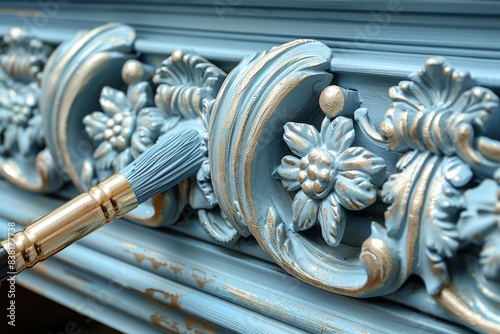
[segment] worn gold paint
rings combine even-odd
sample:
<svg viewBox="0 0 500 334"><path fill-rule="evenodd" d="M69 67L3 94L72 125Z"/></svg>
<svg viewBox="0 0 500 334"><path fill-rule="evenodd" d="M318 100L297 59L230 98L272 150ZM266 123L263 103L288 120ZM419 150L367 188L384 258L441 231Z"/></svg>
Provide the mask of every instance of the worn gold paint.
<svg viewBox="0 0 500 334"><path fill-rule="evenodd" d="M441 131L440 121L443 114L444 113L438 112L437 111L433 125L434 133L438 142L442 143L443 141L443 137Z"/></svg>
<svg viewBox="0 0 500 334"><path fill-rule="evenodd" d="M322 327L320 328L324 328L329 330L328 333L345 333L345 332L342 328L336 327L326 322L320 320L316 320L316 323Z"/></svg>
<svg viewBox="0 0 500 334"><path fill-rule="evenodd" d="M410 133L411 137L411 140L415 143L419 143L418 138L418 130L420 126L420 121L423 116L424 116L423 112L417 112L415 119L412 124L411 127Z"/></svg>
<svg viewBox="0 0 500 334"><path fill-rule="evenodd" d="M83 65L79 64L78 68L71 67L72 71L71 79L72 85L64 90L64 97L60 96L55 97L56 100L62 101L60 105L57 104L52 107L62 110L58 115L58 119L52 119L52 126L57 129L59 134L56 139L58 148L60 150L66 172L74 184L80 191L84 191L80 185L78 174L72 161L69 153L69 149L66 144L67 140L66 126L71 104L79 93L88 83L97 69L105 65L110 58L108 54L104 52L100 52L93 55L90 61L86 61ZM81 49L93 39L104 32L118 26L116 23L110 23L91 30L74 42L61 58L57 60L57 64L53 66L55 58L51 57L45 68L54 68L52 72L45 97L46 99L52 96L55 89L61 85L67 85L67 81L61 82L61 74L67 69L70 62ZM125 40L120 36L107 37L106 42L113 46L123 45ZM129 31L127 35L130 39L135 38L135 32Z"/></svg>
<svg viewBox="0 0 500 334"><path fill-rule="evenodd" d="M267 53L263 53L260 58L255 61L241 82L237 90L229 111L226 116L225 127L231 129L235 119L242 111L238 109L241 93L245 91L249 85L251 80L256 76L269 61L288 49L308 41L302 40L296 40L289 43L274 48ZM222 194L222 200L230 214L235 221L236 211L232 204L227 191L226 170L226 161L219 161L218 172L221 177L220 181L220 188L223 189ZM243 128L247 121L250 113L247 111L244 119L242 123L237 125ZM223 142L219 143L222 148L227 147L227 143L228 137ZM236 147L241 147L241 138L238 138L235 144ZM218 98L213 110L217 110L218 104L220 98ZM219 93L219 97L224 96ZM224 154L222 154L223 160L224 158ZM238 168L235 165L235 170Z"/></svg>
<svg viewBox="0 0 500 334"><path fill-rule="evenodd" d="M44 156L40 151L36 158L35 163L35 169L37 173L38 179L36 183L31 180L29 180L24 176L22 171L14 160L10 159L5 159L0 165L0 174L7 180L18 187L28 190L38 192L42 192L48 189L50 184L49 176L47 170L42 166L49 163L43 162Z"/></svg>
<svg viewBox="0 0 500 334"><path fill-rule="evenodd" d="M70 148L67 143L68 139L67 127L71 105L75 99L80 93L82 89L86 88L93 76L95 71L105 66L110 58L108 54L104 53L99 53L92 58L93 62L87 62L82 66L80 66L79 70L75 75L71 85L66 88L64 97L61 102L57 129L58 133L57 139L58 141L58 146L65 168L66 173L76 187L82 192L86 190L80 184L79 172L77 171L70 153Z"/></svg>
<svg viewBox="0 0 500 334"><path fill-rule="evenodd" d="M184 320L185 322L186 330L188 330L188 331L193 329L195 325L196 321L195 319L188 317L187 316Z"/></svg>
<svg viewBox="0 0 500 334"><path fill-rule="evenodd" d="M65 273L78 279L87 283L91 283L92 281L86 277L85 277L74 272L69 270L65 270Z"/></svg>
<svg viewBox="0 0 500 334"><path fill-rule="evenodd" d="M137 263L141 264L144 260L146 260L150 262L155 270L157 270L161 267L164 267L173 271L176 275L181 273L183 272L182 268L174 265L168 262L159 261L157 260L152 256L148 256L143 254L137 253L134 252L128 249L125 249L124 252L129 253L133 255Z"/></svg>
<svg viewBox="0 0 500 334"><path fill-rule="evenodd" d="M335 117L342 110L344 106L345 101L344 95L342 91L337 85L332 85L325 88L320 95L319 101L319 105L321 109L325 114L331 118Z"/></svg>
<svg viewBox="0 0 500 334"><path fill-rule="evenodd" d="M487 158L496 161L500 161L500 144L498 141L490 142L486 142L483 138L479 138L477 142L477 147L479 152Z"/></svg>
<svg viewBox="0 0 500 334"><path fill-rule="evenodd" d="M469 129L465 127L460 127L458 131L458 138L456 144L464 154L466 154L467 158L471 161L477 164L481 164L482 162L481 158L478 156L468 144L469 140L470 140L472 135Z"/></svg>
<svg viewBox="0 0 500 334"><path fill-rule="evenodd" d="M435 152L437 151L435 146L431 135L432 123L434 117L428 117L427 116L423 125L423 138L426 145L429 149L430 151ZM437 112L433 112L434 114Z"/></svg>
<svg viewBox="0 0 500 334"><path fill-rule="evenodd" d="M71 46L60 59L57 59L57 63L54 67L53 64L56 60L56 58L50 57L45 67L46 68L54 68L52 74L49 78L49 83L47 86L47 91L45 94L45 99L47 99L54 94L52 93L61 82L59 82L61 74L67 66L69 62L80 49L92 39L104 31L118 25L115 23L110 23L93 29L89 32L82 36L74 43ZM52 122L58 122L55 118ZM54 106L57 108L58 106Z"/></svg>
<svg viewBox="0 0 500 334"><path fill-rule="evenodd" d="M484 332L493 334L500 333L500 324L496 323L485 318L480 314L475 312L460 298L457 289L452 285L450 284L444 288L436 295L434 297L441 306L457 318L467 323L477 329Z"/></svg>
<svg viewBox="0 0 500 334"><path fill-rule="evenodd" d="M287 311L287 306L281 303L276 303L275 299L260 300L257 295L232 286L224 285L223 288L229 293L233 295L239 299L243 302L255 309L268 314L278 315L280 317L287 320L293 319L289 311Z"/></svg>
<svg viewBox="0 0 500 334"><path fill-rule="evenodd" d="M153 214L148 217L141 216L134 214L134 210L125 216L126 218L150 227L158 227L163 221L164 217L163 210L169 205L170 199L167 193L159 193L161 194L154 195L151 200L152 200Z"/></svg>
<svg viewBox="0 0 500 334"><path fill-rule="evenodd" d="M251 164L246 164L244 168L244 180L245 196L249 203L250 209L250 216L245 215L245 219L248 223L248 227L257 240L260 245L276 262L281 264L286 270L295 276L309 283L327 290L348 295L362 295L374 286L355 288L340 288L327 286L321 282L318 278L312 277L304 271L292 266L286 261L281 261L275 257L274 252L270 251L269 246L260 234L256 219L253 215L255 211L251 194L250 184ZM281 81L279 86L270 93L268 97L259 110L249 135L248 142L252 144L245 153L246 156L254 156L258 141L257 138L259 138L263 130L264 126L269 120L283 99L305 79L305 74L300 77L288 77ZM269 231L269 235L273 235L273 231ZM387 275L383 277L387 279ZM387 256L390 257L390 252Z"/></svg>
<svg viewBox="0 0 500 334"><path fill-rule="evenodd" d="M189 316L184 319L184 320L186 328L187 331L191 331L194 330L194 333L212 334L216 334L217 330L212 326L208 323L206 321L198 320Z"/></svg>
<svg viewBox="0 0 500 334"><path fill-rule="evenodd" d="M368 279L364 286L360 287L358 293L362 293L375 290L383 285L390 275L393 266L392 261L392 255L390 250L383 240L375 238L368 238L363 244L360 256L363 260L368 272Z"/></svg>
<svg viewBox="0 0 500 334"><path fill-rule="evenodd" d="M415 256L414 254L419 233L420 225L420 213L423 207L426 194L426 188L433 173L435 163L428 163L421 172L418 178L418 182L415 188L414 195L410 203L409 213L407 216L407 224L408 230L406 238L406 256L407 268L412 268ZM425 158L419 158L424 160L425 163ZM423 162L419 164L421 166Z"/></svg>

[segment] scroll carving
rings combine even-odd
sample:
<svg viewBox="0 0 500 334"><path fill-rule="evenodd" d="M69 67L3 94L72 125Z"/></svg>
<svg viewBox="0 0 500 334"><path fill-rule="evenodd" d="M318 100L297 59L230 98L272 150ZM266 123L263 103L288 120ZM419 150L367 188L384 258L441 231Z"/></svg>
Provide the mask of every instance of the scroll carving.
<svg viewBox="0 0 500 334"><path fill-rule="evenodd" d="M500 306L500 139L493 124L498 121L499 99L490 89L476 86L469 73L457 71L442 57L431 57L422 69L388 91L393 105L386 111L380 124L374 124L356 91L334 85L330 65L332 50L315 40L297 40L245 58L229 75L193 51L176 50L158 66L140 61L134 49L135 31L126 25L110 24L79 34L74 40L61 44L56 50L19 30L12 30L4 39L0 63L0 171L4 177L22 187L38 191L56 191L68 178L79 190L85 190L129 164L153 144L177 132L196 128L205 138L205 160L197 174L143 204L127 218L151 226L174 224L187 205L197 211L201 225L216 241L229 243L252 234L270 257L291 274L317 287L349 296L366 297L386 295L398 289L413 273L421 277L429 294L448 312L475 330L500 332L500 319L496 311ZM369 238L355 245L347 242L351 223L370 230ZM398 155L397 172L389 176L384 154L374 155L376 145Z"/></svg>
<svg viewBox="0 0 500 334"><path fill-rule="evenodd" d="M489 89L475 86L468 73L455 71L442 57L430 58L424 68L388 91L393 103L378 128L368 117L367 109L359 108L354 114L363 132L375 145L385 147L391 151L404 153L397 165L398 172L385 178L385 162L365 148L351 147L354 130L342 107L352 107L356 99L343 94L333 94L327 65L331 51L319 42L302 40L292 42L243 60L226 79L214 107L214 118L210 133L210 163L213 177L220 182L215 189L218 201L230 221L240 234L255 236L262 248L281 266L296 277L322 288L342 294L362 297L387 294L398 289L412 273L422 277L429 293L460 320L459 310L467 309L468 317L464 320L469 326L489 332L498 331L500 320L490 311L498 308L498 229L497 218L500 147L487 123L498 110L498 97ZM373 222L371 236L357 249L341 243L347 210L368 209L377 200L388 205L383 219ZM472 287L463 291L465 273L475 269L480 268L481 274L474 277ZM467 301L481 294L479 305L468 307ZM466 254L468 259L450 269L457 258ZM480 245L480 251L476 253L470 244ZM318 104L324 113L322 122ZM314 228L318 220L321 228Z"/></svg>
<svg viewBox="0 0 500 334"><path fill-rule="evenodd" d="M391 176L383 186L384 201L390 204L385 216L388 235L393 238L405 230L411 237L406 240L413 255L407 259L409 273L416 273L424 280L428 293L434 296L453 315L486 332L498 332L500 328L500 317L490 310L498 309L500 300L498 246L498 225L495 217L498 204L498 186L497 179L500 160L497 153L500 146L487 125L498 111L498 97L489 89L475 86L468 73L455 71L444 58L437 57L428 59L423 69L410 76L410 81L404 81L388 91L395 104L386 113L380 127L380 135L375 135L373 140L380 144L385 144L389 150L407 152L398 162L398 173ZM356 115L368 135L378 132L367 117L366 110L359 110ZM477 252L470 244L478 244L481 250ZM488 150L481 145L487 142ZM475 272L472 278L467 272ZM473 298L476 303L468 304ZM456 261L460 256L464 261Z"/></svg>

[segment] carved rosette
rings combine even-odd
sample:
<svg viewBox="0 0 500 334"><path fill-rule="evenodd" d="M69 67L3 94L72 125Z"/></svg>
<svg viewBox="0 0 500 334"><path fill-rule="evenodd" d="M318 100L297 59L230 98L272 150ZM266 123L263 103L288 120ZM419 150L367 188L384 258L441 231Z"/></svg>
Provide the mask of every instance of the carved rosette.
<svg viewBox="0 0 500 334"><path fill-rule="evenodd" d="M43 131L41 131L42 117L39 107L40 87L43 69L52 51L51 47L20 28L13 28L2 40L2 53L0 57L0 173L4 178L18 186L29 190L41 192L49 192L59 189L65 179L56 169L50 153L45 146L45 139Z"/></svg>

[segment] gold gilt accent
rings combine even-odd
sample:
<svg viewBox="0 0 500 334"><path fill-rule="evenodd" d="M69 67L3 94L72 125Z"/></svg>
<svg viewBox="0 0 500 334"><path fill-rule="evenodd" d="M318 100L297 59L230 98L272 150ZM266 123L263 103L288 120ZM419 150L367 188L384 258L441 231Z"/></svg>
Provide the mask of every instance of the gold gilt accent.
<svg viewBox="0 0 500 334"><path fill-rule="evenodd" d="M469 305L465 304L454 291L455 289L449 287L445 287L436 295L434 297L441 306L457 318L469 324L477 329L486 333L495 334L500 333L500 324L485 319L482 315L471 310Z"/></svg>

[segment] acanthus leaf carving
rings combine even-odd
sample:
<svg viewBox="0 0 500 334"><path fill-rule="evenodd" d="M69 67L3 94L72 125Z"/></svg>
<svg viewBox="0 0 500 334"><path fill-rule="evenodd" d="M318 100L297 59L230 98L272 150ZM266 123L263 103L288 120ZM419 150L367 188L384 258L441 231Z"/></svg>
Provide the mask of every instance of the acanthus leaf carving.
<svg viewBox="0 0 500 334"><path fill-rule="evenodd" d="M500 326L489 310L498 306L500 292L493 282L498 280L500 264L498 257L498 225L497 220L499 160L500 144L489 136L486 125L498 111L499 99L490 89L475 86L468 73L455 71L443 57L432 57L425 63L425 67L409 77L412 81L404 81L388 91L395 104L386 112L378 133L367 116L366 110L360 110L355 114L364 132L378 145L385 145L390 150L408 153L399 160L398 171L383 186L384 199L390 206L385 215L389 236L396 239L400 233L414 232L408 240L416 256L408 271L422 277L429 293L457 318L461 318L461 310L466 309L467 313L465 319L469 325L488 332L498 331ZM456 293L454 284L463 284L463 277L473 266L480 266L482 273L472 277L472 288ZM466 254L468 259L457 266L456 258ZM478 304L467 306L467 302L474 294ZM469 244L478 244L481 250L478 254Z"/></svg>

